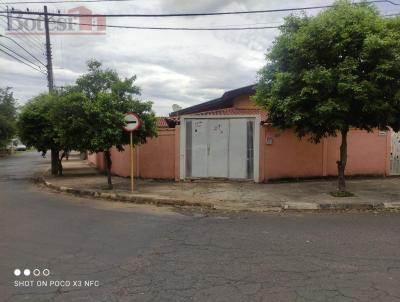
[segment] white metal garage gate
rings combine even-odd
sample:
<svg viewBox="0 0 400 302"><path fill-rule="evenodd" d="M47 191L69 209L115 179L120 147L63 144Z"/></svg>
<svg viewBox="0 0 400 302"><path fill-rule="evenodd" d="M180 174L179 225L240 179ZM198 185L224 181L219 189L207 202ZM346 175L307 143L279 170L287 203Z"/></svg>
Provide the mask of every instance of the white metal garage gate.
<svg viewBox="0 0 400 302"><path fill-rule="evenodd" d="M259 125L258 118L253 117L214 117L200 118L188 117L181 119L181 178L218 178L241 179L252 179L258 182L258 167Z"/></svg>

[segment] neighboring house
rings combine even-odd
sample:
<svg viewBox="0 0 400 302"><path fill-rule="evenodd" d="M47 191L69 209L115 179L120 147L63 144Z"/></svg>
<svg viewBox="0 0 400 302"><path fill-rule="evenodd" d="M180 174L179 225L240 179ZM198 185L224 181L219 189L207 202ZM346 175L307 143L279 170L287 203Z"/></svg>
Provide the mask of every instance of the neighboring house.
<svg viewBox="0 0 400 302"><path fill-rule="evenodd" d="M158 117L159 136L136 148L136 173L137 177L182 180L204 178L210 178L240 180L252 180L256 182L264 182L276 179L305 178L332 176L337 175L337 167L336 162L339 158L340 137L325 138L318 144L311 144L306 138L299 140L291 130L280 131L266 123L267 113L251 102L250 98L255 92L253 85L225 92L222 97L171 113L169 117ZM390 175L391 136L386 132L375 131L370 133L358 130L351 130L348 137L348 161L346 171L346 175ZM129 176L129 153L112 150L113 173L124 176ZM91 155L90 160L102 168L102 156Z"/></svg>

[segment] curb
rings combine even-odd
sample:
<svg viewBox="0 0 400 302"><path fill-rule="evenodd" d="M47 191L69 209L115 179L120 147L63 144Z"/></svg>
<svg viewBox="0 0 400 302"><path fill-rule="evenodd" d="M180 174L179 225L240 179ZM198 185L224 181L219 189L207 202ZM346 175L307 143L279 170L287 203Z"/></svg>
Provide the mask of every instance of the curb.
<svg viewBox="0 0 400 302"><path fill-rule="evenodd" d="M58 186L51 183L46 180L42 177L36 177L33 181L44 184L48 188L61 192L82 196L116 201L129 202L139 204L166 205L164 206L178 206L201 207L211 209L215 208L212 203L204 202L191 202L186 200L145 194L114 193L108 192L102 192L94 190L86 189L78 189L62 186Z"/></svg>
<svg viewBox="0 0 400 302"><path fill-rule="evenodd" d="M87 189L79 189L63 186L58 186L49 182L42 176L32 178L35 182L40 183L51 189L61 192L81 196L114 201L129 202L139 204L150 204L160 206L201 207L201 208L235 212L254 212L258 213L292 211L305 212L328 211L339 211L358 210L362 211L381 210L400 210L400 202L389 202L375 203L371 202L353 203L326 203L304 202L283 202L279 205L250 208L238 208L205 202L193 202L186 200L147 194L139 194L103 192Z"/></svg>

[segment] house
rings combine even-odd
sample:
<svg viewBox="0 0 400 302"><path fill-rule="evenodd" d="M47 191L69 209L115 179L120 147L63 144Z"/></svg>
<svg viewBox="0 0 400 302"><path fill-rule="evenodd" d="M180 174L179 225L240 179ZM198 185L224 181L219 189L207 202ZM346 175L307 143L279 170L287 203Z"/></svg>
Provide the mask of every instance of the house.
<svg viewBox="0 0 400 302"><path fill-rule="evenodd" d="M185 180L201 178L243 180L251 180L257 182L265 182L277 179L324 177L338 175L336 162L339 158L340 136L325 138L318 144L311 143L306 138L299 140L292 130L277 130L266 122L267 113L251 101L251 97L255 92L255 85L250 85L225 92L221 97L171 113L169 117L159 117L157 121L159 136L136 148L135 158L136 162L136 177L147 178ZM377 130L370 133L354 129L348 133L348 161L346 171L346 175L379 175L384 176L390 174L391 134ZM112 150L113 165L112 172L118 175L129 176L129 152L120 153L116 150ZM102 168L102 155L92 155L89 160Z"/></svg>

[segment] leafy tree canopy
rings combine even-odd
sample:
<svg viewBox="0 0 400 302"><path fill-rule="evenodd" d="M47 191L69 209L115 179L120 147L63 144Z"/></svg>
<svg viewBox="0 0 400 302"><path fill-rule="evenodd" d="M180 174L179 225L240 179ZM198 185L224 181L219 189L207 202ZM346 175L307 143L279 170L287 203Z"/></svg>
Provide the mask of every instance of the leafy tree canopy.
<svg viewBox="0 0 400 302"><path fill-rule="evenodd" d="M21 112L18 117L17 126L19 137L28 147L34 147L39 151L44 153L50 149L61 150L64 148L61 144L59 135L54 126L53 119L53 112L57 105L57 98L55 95L41 94L30 101L23 107Z"/></svg>
<svg viewBox="0 0 400 302"><path fill-rule="evenodd" d="M121 92L133 94L140 94L140 89L136 86L132 84L136 80L136 76L123 80L120 79L117 72L113 70L109 69L102 69L102 63L96 60L91 60L87 62L88 68L88 72L77 79L75 89L82 92L90 99L94 99L100 93ZM132 85L130 85L123 87L129 91L121 91L120 88L123 82L128 82Z"/></svg>
<svg viewBox="0 0 400 302"><path fill-rule="evenodd" d="M318 142L323 136L336 135L337 131L347 131L351 126L369 131L377 127L383 129L390 126L397 131L400 127L400 19L382 18L374 7L367 4L353 5L346 1L337 1L333 7L313 17L289 16L281 29L281 34L275 41L267 57L268 63L260 72L260 77L255 100L268 109L270 122L275 126L281 128L293 128L299 136L310 135L312 140Z"/></svg>
<svg viewBox="0 0 400 302"><path fill-rule="evenodd" d="M104 152L109 186L111 186L111 168L112 164L110 150L114 146L121 152L124 145L129 143L129 135L123 129L124 123L124 115L128 112L135 112L142 121L140 128L134 133L133 144L145 143L147 138L156 136L156 121L151 102L143 102L136 97L140 91L134 84L136 77L121 79L115 71L108 69L102 69L101 63L97 61L88 61L88 72L77 80L77 86L71 88L65 97L60 99L62 103L58 114L70 113L69 118L58 120L57 125L61 136L67 144L75 145L74 149L85 150L92 152Z"/></svg>
<svg viewBox="0 0 400 302"><path fill-rule="evenodd" d="M281 33L266 56L267 64L260 72L255 100L268 111L268 119L275 127L283 129L292 128L300 138L308 134L312 141L319 142L322 137L334 136L340 131L342 138L342 142L338 164L339 182L339 189L344 189L344 170L347 159L347 132L351 127L369 131L375 128L385 129L389 126L396 130L400 130L400 18L382 18L375 7L366 3L355 5L343 0L335 2L334 6L312 17L302 16L291 16L285 19L285 23L281 28Z"/></svg>
<svg viewBox="0 0 400 302"><path fill-rule="evenodd" d="M11 91L11 88L7 87L8 88L0 88L0 147L5 146L13 136L15 133L16 106L16 102Z"/></svg>
<svg viewBox="0 0 400 302"><path fill-rule="evenodd" d="M147 137L152 137L157 134L156 130L155 115L152 109L152 102L141 101L137 97L141 89L134 85L135 76L129 78L121 79L115 71L108 69L102 69L102 63L94 60L88 62L88 72L77 79L77 85L69 88L65 92L60 94L57 116L64 115L64 119L58 119L57 126L60 135L67 145L73 145L75 149L93 152L101 152L109 150L112 146L116 146L122 152L123 145L129 143L129 135L123 131L125 113L134 112L139 115L142 122L141 126L134 136L134 144L145 143Z"/></svg>
<svg viewBox="0 0 400 302"><path fill-rule="evenodd" d="M88 64L88 73L81 76L77 81L77 85L69 87L53 94L44 94L35 98L24 107L19 118L18 126L21 139L29 146L33 146L38 150L44 152L49 149L62 150L74 150L94 152L104 152L109 178L109 184L111 185L110 169L112 164L110 150L114 145L121 152L124 145L129 143L129 135L123 129L124 123L124 117L127 112L134 112L139 115L142 123L139 129L134 133L133 144L145 143L147 138L156 136L156 121L151 102L141 101L136 96L139 92L139 88L134 85L135 77L121 79L115 71L101 68L101 63L91 60ZM59 159L60 170L62 170L61 159Z"/></svg>

